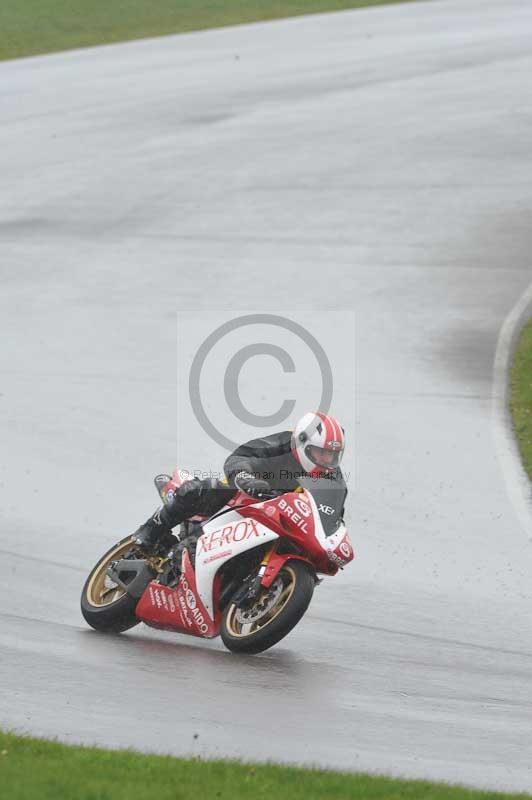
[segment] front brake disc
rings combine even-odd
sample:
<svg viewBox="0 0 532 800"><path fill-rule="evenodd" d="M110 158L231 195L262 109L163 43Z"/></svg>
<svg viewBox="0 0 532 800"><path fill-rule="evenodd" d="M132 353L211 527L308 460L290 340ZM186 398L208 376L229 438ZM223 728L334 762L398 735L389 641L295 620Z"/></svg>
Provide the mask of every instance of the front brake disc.
<svg viewBox="0 0 532 800"><path fill-rule="evenodd" d="M235 615L237 622L242 625L256 622L268 613L276 604L283 591L283 583L282 579L279 575L269 589L264 592L251 607L245 608L237 608Z"/></svg>

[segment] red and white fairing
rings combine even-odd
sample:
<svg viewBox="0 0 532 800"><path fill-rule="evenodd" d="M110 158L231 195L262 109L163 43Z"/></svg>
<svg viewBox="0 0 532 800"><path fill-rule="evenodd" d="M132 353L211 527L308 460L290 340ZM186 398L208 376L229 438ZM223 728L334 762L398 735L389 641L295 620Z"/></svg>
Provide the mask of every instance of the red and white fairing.
<svg viewBox="0 0 532 800"><path fill-rule="evenodd" d="M218 606L219 586L218 572L224 563L248 550L285 538L297 545L301 555L272 553L261 575L261 585L269 587L285 562L290 559L300 559L310 564L317 573L332 575L354 558L354 552L343 521L332 535L326 535L316 503L310 492L305 490L285 494L277 498L257 503L247 496L240 494L231 501L230 506L242 503L237 509L227 511L206 522L197 544L194 569L186 549L182 558L182 572L178 586L171 588L154 581L150 582L136 608L136 615L149 625L207 638L218 636L221 622L221 612ZM160 490L163 498L192 476L184 470L175 470L170 481Z"/></svg>

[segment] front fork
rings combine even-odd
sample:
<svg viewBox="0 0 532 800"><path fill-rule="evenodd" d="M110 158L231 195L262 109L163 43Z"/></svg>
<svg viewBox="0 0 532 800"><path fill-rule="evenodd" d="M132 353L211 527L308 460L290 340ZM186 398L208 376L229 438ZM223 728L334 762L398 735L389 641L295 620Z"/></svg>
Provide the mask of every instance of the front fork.
<svg viewBox="0 0 532 800"><path fill-rule="evenodd" d="M264 555L257 574L246 590L245 586L234 596L232 601L237 604L252 605L258 598L262 589L269 589L285 563L290 560L300 560L307 564L315 575L315 569L309 560L297 554L279 554L277 551L277 542L275 542Z"/></svg>
<svg viewBox="0 0 532 800"><path fill-rule="evenodd" d="M242 595L242 601L248 604L253 604L259 595L262 587L267 588L271 582L267 584L263 583L268 567L270 561L276 550L276 542L266 552L263 558L256 576L253 579L248 586L247 590Z"/></svg>

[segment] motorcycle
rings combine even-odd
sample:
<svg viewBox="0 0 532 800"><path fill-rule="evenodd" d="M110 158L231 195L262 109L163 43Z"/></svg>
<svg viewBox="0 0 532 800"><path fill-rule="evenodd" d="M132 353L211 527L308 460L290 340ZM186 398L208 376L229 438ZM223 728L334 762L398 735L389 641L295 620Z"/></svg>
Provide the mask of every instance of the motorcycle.
<svg viewBox="0 0 532 800"><path fill-rule="evenodd" d="M321 575L333 576L355 557L342 516L345 490L327 478L301 478L295 491L281 494L273 492L258 501L238 492L227 506L210 518L195 517L181 525L178 539L173 534L162 542L155 553L147 554L140 549L132 535L121 540L104 555L89 574L81 595L81 611L88 624L98 631L121 633L142 622L154 628L206 638L220 637L229 651L253 654L269 649L287 635L305 614ZM176 489L193 476L177 468L172 475L156 475L155 484L163 503L168 503Z"/></svg>

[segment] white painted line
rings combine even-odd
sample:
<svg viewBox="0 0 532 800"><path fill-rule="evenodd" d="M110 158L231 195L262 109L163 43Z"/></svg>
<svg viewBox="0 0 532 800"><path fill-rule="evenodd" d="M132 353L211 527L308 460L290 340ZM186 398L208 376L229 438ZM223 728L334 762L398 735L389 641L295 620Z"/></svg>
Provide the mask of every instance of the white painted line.
<svg viewBox="0 0 532 800"><path fill-rule="evenodd" d="M509 378L512 355L521 329L527 318L532 315L532 285L531 283L505 319L499 334L493 368L492 403L491 413L496 452L501 466L508 495L520 524L527 536L532 542L532 488L528 476L523 468L516 438L514 434L509 406L510 384Z"/></svg>

